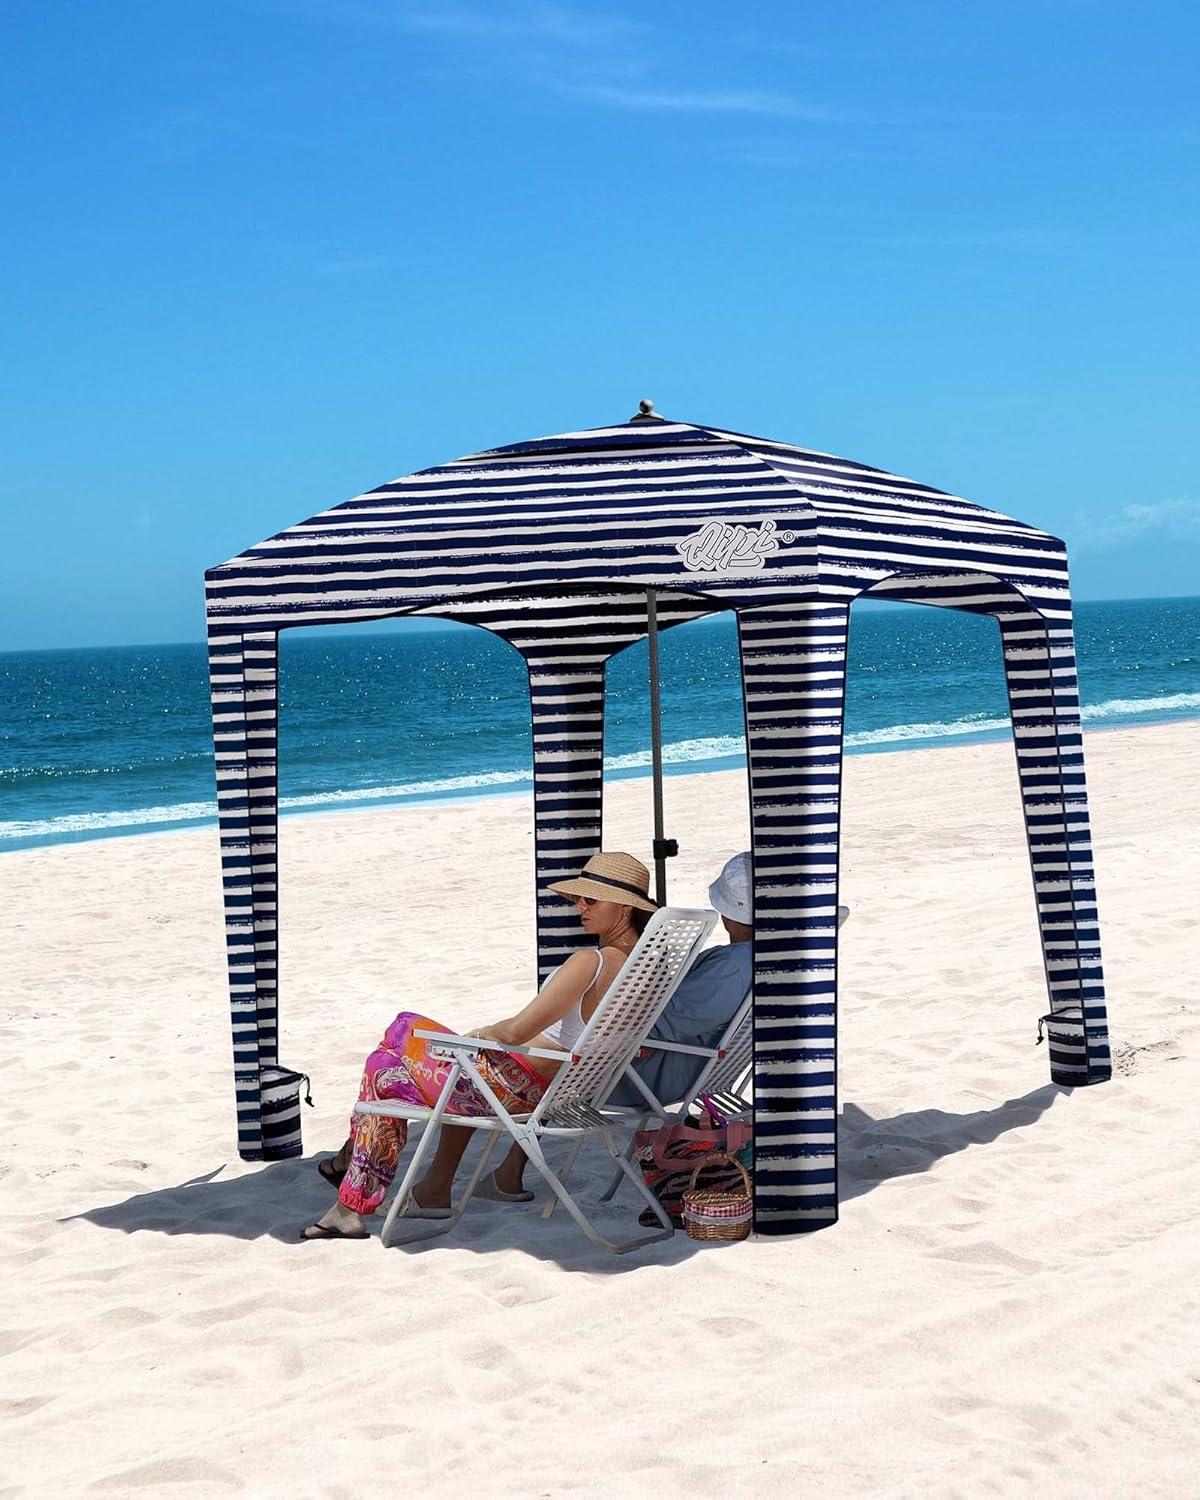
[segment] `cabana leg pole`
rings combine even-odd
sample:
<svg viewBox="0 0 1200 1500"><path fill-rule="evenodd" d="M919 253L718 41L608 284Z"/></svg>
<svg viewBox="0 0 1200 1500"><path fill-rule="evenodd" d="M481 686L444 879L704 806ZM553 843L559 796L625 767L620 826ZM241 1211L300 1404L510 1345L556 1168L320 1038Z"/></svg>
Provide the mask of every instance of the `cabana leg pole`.
<svg viewBox="0 0 1200 1500"><path fill-rule="evenodd" d="M1048 622L1031 610L1002 616L1000 626L1018 769L1051 1011L1067 1024L1049 1025L1052 1080L1067 1085L1091 1084L1110 1078L1111 1068L1073 638L1069 620ZM1072 1017L1080 1019L1083 1030L1069 1024Z"/></svg>
<svg viewBox="0 0 1200 1500"><path fill-rule="evenodd" d="M754 868L754 1092L755 1227L759 1234L785 1234L824 1227L837 1220L836 1000L838 855L844 685L849 606L842 600L826 603L820 601L741 611L738 617L744 694Z"/></svg>
<svg viewBox="0 0 1200 1500"><path fill-rule="evenodd" d="M538 975L540 984L574 950L590 942L571 906L546 888L553 882L574 877L590 857L601 848L603 789L603 745L605 670L603 658L574 659L569 666L540 662L531 654L529 664L533 748Z"/></svg>
<svg viewBox="0 0 1200 1500"><path fill-rule="evenodd" d="M651 743L652 755L653 843L656 891L655 898L660 907L667 902L666 858L679 852L677 844L664 838L663 769L657 610L656 593L649 589L646 594Z"/></svg>
<svg viewBox="0 0 1200 1500"><path fill-rule="evenodd" d="M276 858L277 840L277 637L273 634L213 634L209 643L220 838L233 1041L239 1156L250 1161L300 1153L299 1139L280 1152L264 1145L260 1070L278 1063Z"/></svg>

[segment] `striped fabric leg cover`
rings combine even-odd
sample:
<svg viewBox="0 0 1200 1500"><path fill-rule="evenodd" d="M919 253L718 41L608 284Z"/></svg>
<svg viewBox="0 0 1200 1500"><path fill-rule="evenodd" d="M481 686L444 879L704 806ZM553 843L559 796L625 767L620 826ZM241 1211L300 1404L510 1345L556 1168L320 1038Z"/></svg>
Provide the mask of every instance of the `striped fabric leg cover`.
<svg viewBox="0 0 1200 1500"><path fill-rule="evenodd" d="M529 661L533 735L536 893L537 908L539 985L575 949L589 942L573 908L547 889L550 883L572 878L601 846L603 782L604 661L576 662L567 667Z"/></svg>
<svg viewBox="0 0 1200 1500"><path fill-rule="evenodd" d="M1053 1070L1058 1081L1085 1084L1107 1080L1111 1070L1073 639L1070 618L1048 621L1031 611L1004 613L1000 625L1018 769L1051 1012L1082 1011L1085 1034L1085 1057L1058 1059Z"/></svg>
<svg viewBox="0 0 1200 1500"><path fill-rule="evenodd" d="M848 604L816 602L746 610L739 617L746 718L754 865L755 1227L760 1234L821 1228L837 1220L836 979L839 809Z"/></svg>
<svg viewBox="0 0 1200 1500"><path fill-rule="evenodd" d="M277 968L276 881L277 805L277 636L273 634L210 634L209 655L213 706L219 825L233 1037L239 1156L248 1160L264 1159L259 1068L277 1063Z"/></svg>

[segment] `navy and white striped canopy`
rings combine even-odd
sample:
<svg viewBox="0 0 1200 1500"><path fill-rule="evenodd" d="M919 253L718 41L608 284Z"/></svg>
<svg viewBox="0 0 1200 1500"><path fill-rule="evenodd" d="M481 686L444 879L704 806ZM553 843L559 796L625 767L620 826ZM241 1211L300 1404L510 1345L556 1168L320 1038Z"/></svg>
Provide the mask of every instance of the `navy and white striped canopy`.
<svg viewBox="0 0 1200 1500"><path fill-rule="evenodd" d="M779 443L686 424L642 420L610 428L543 438L483 452L385 484L281 532L207 574L211 623L261 630L413 612L491 594L617 586L698 591L723 608L752 596L757 605L781 602L809 593L814 581L852 597L893 572L992 573L1050 603L1066 601L1064 546L1037 529L938 490L863 465ZM771 522L775 547L763 554L747 591L747 569L694 566L678 548L711 521L756 530ZM966 578L961 601L976 591Z"/></svg>
<svg viewBox="0 0 1200 1500"><path fill-rule="evenodd" d="M382 485L276 534L206 575L217 769L228 927L240 1149L249 1158L300 1147L264 1141L261 1070L278 1063L275 882L277 632L285 628L425 613L472 621L508 639L528 662L533 720L539 968L543 976L582 939L576 924L546 889L601 847L604 672L609 657L646 634L648 592L664 628L722 608L736 611L741 649L755 879L755 1053L756 1227L763 1233L814 1227L836 1218L836 902L845 649L851 603L865 593L995 615L1000 625L1052 1011L1083 1010L1087 1044L1060 1064L1080 1083L1106 1076L1107 1047L1080 738L1066 553L1058 539L1010 517L864 464L728 431L644 416L627 423L495 448Z"/></svg>

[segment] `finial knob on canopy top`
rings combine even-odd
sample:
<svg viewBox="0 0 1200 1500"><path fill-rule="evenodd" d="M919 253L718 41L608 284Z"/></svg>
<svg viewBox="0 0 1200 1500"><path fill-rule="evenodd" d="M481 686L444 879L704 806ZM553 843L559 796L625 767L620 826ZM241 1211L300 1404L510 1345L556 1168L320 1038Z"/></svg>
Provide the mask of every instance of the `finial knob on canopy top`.
<svg viewBox="0 0 1200 1500"><path fill-rule="evenodd" d="M629 420L633 422L644 421L659 421L664 420L659 414L654 411L654 404L652 400L642 399L639 403L639 411Z"/></svg>

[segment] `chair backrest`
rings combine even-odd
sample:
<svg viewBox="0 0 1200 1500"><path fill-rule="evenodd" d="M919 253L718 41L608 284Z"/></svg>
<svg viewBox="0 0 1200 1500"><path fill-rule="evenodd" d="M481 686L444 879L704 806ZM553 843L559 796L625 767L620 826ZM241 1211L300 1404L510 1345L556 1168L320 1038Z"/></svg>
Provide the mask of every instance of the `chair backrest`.
<svg viewBox="0 0 1200 1500"><path fill-rule="evenodd" d="M572 1060L561 1067L529 1120L549 1124L554 1117L568 1118L574 1106L596 1107L602 1104L657 1020L716 923L716 914L710 910L666 907L654 913L636 945L574 1044Z"/></svg>
<svg viewBox="0 0 1200 1500"><path fill-rule="evenodd" d="M716 1044L724 1056L718 1057L704 1078L703 1091L713 1096L714 1102L730 1104L744 1097L744 1088L740 1087L750 1070L753 1060L753 991L751 987L732 1019L726 1031Z"/></svg>

